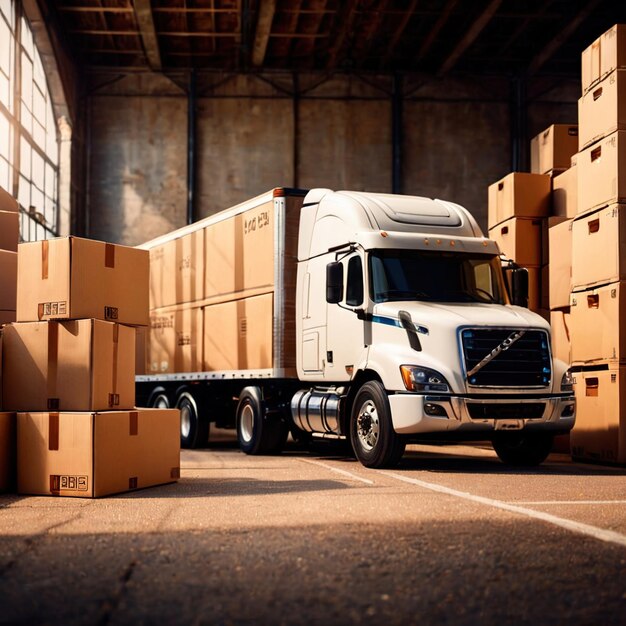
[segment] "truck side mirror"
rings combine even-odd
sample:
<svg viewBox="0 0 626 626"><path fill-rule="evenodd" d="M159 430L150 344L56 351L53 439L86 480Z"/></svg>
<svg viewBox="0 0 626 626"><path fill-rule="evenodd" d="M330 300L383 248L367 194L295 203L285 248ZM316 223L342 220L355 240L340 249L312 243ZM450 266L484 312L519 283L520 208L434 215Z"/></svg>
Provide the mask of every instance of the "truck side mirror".
<svg viewBox="0 0 626 626"><path fill-rule="evenodd" d="M339 262L330 262L326 268L326 301L330 304L337 304L343 300L343 283L344 271L343 264Z"/></svg>
<svg viewBox="0 0 626 626"><path fill-rule="evenodd" d="M512 303L517 306L528 307L528 299L529 285L528 270L525 268L517 268L512 271Z"/></svg>

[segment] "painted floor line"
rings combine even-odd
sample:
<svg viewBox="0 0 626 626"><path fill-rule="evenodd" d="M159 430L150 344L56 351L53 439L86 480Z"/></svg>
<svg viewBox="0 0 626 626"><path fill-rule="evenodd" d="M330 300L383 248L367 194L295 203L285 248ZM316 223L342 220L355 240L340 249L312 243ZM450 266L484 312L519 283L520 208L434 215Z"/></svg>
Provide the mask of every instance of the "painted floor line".
<svg viewBox="0 0 626 626"><path fill-rule="evenodd" d="M305 459L298 459L299 461L323 467L329 470L345 476L350 478L364 483L370 485L375 485L374 481L367 479L361 477L345 470L339 469L321 462Z"/></svg>
<svg viewBox="0 0 626 626"><path fill-rule="evenodd" d="M552 500L548 501L510 501L506 504L519 505L563 505L607 505L626 504L626 500Z"/></svg>
<svg viewBox="0 0 626 626"><path fill-rule="evenodd" d="M384 475L391 478L427 489L513 513L540 520L580 534L586 535L605 542L612 543L626 547L626 535L579 522L574 521L524 507L460 491L436 484L409 477L391 472L379 471Z"/></svg>

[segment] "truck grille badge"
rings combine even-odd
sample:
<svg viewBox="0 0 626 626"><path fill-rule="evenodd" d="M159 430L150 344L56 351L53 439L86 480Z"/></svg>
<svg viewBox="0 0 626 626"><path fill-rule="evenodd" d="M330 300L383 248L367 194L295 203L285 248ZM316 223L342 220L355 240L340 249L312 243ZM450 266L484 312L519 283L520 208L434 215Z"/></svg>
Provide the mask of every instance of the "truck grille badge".
<svg viewBox="0 0 626 626"><path fill-rule="evenodd" d="M507 350L527 332L524 330L520 330L512 333L490 352L475 366L468 372L467 377L468 379L479 371L501 353Z"/></svg>

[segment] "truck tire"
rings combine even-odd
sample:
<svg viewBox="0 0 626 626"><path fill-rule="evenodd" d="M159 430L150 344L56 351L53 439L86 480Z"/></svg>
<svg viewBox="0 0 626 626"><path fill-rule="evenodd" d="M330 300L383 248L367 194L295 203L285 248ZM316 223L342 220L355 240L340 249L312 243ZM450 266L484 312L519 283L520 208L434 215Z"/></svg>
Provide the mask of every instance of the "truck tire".
<svg viewBox="0 0 626 626"><path fill-rule="evenodd" d="M385 390L381 383L377 381L369 381L362 386L357 393L354 401L350 424L350 440L357 459L366 467L374 468L393 467L400 461L405 449L405 442L393 429L390 406Z"/></svg>
<svg viewBox="0 0 626 626"><path fill-rule="evenodd" d="M165 409L170 408L170 404L168 396L163 388L158 388L153 391L148 404L149 407L154 408Z"/></svg>
<svg viewBox="0 0 626 626"><path fill-rule="evenodd" d="M178 395L176 407L180 410L181 427L181 447L194 449L204 446L208 443L209 429L209 421L200 417L196 401L193 396L189 391L183 391Z"/></svg>
<svg viewBox="0 0 626 626"><path fill-rule="evenodd" d="M502 435L493 439L492 444L495 451L501 461L508 465L529 467L541 464L548 456L552 448L553 438L552 434L538 433L503 433Z"/></svg>
<svg viewBox="0 0 626 626"><path fill-rule="evenodd" d="M261 391L258 387L246 387L240 395L236 413L236 428L240 448L245 453L251 455L277 454L282 450L288 435L288 429L278 412L267 414L266 413Z"/></svg>

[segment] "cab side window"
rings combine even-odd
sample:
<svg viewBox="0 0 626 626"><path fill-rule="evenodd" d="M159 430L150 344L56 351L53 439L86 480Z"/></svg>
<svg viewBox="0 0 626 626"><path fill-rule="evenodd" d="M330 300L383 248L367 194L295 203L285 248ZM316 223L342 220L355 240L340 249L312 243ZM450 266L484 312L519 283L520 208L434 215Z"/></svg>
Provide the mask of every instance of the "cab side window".
<svg viewBox="0 0 626 626"><path fill-rule="evenodd" d="M363 302L364 293L363 282L363 271L361 257L359 256L353 256L348 263L347 273L346 304L349 306L360 306Z"/></svg>

